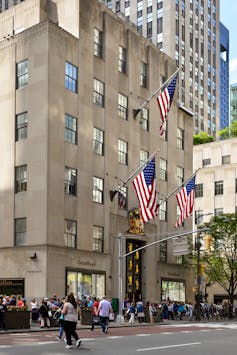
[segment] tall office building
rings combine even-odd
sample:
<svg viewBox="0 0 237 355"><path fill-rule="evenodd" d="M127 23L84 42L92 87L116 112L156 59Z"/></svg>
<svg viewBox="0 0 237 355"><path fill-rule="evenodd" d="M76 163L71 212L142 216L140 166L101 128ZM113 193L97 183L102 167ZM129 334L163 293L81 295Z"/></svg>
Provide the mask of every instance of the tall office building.
<svg viewBox="0 0 237 355"><path fill-rule="evenodd" d="M78 297L86 295L139 298L150 302L168 298L184 301L193 299L192 287L194 283L192 272L173 251L173 240L157 243L162 237L178 232L174 227L177 217L177 204L174 193L167 201L165 197L192 175L192 116L185 110L177 105L177 92L174 97L167 124L168 132L161 139L159 131L158 107L155 97L135 117L132 111L141 105L142 99L150 96L162 82L162 78L171 74L175 69L175 62L96 0L27 0L0 13L0 110L1 114L0 149L0 293L15 293L30 297L50 296L55 292L60 296L72 290ZM110 192L115 190L157 150L156 165L160 204L158 217L143 225L139 213L139 204L131 181L120 189L112 199ZM191 231L192 221L189 217L180 230ZM151 247L144 249L151 242L156 243ZM126 257L131 250L136 252ZM122 293L118 292L122 283Z"/></svg>
<svg viewBox="0 0 237 355"><path fill-rule="evenodd" d="M109 8L125 19L134 23L141 34L149 39L159 48L175 60L177 68L182 66L179 83L179 99L181 104L194 112L194 133L205 131L216 137L216 133L219 129L219 121L220 113L218 101L220 96L219 71L220 62L219 59L220 52L219 43L219 0L193 0L188 1L182 0L119 0L103 0Z"/></svg>
<svg viewBox="0 0 237 355"><path fill-rule="evenodd" d="M229 126L229 32L227 28L220 22L220 129L224 129L224 128Z"/></svg>
<svg viewBox="0 0 237 355"><path fill-rule="evenodd" d="M232 122L237 120L237 83L235 83L230 85L230 121Z"/></svg>

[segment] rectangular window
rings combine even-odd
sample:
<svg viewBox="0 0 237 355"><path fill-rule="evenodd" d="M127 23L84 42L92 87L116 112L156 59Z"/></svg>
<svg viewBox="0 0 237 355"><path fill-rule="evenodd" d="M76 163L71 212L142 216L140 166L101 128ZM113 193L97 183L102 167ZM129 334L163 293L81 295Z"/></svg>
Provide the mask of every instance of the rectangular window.
<svg viewBox="0 0 237 355"><path fill-rule="evenodd" d="M223 208L216 208L214 211L215 216L218 216L223 214Z"/></svg>
<svg viewBox="0 0 237 355"><path fill-rule="evenodd" d="M167 262L167 242L165 241L163 242L161 242L160 245L160 261L163 262Z"/></svg>
<svg viewBox="0 0 237 355"><path fill-rule="evenodd" d="M100 58L102 58L103 54L103 32L95 28L94 31L94 55Z"/></svg>
<svg viewBox="0 0 237 355"><path fill-rule="evenodd" d="M77 144L77 119L74 117L66 113L65 116L65 140L70 143L75 144Z"/></svg>
<svg viewBox="0 0 237 355"><path fill-rule="evenodd" d="M92 249L93 251L102 252L104 252L104 228L102 227L97 226L93 226L93 232Z"/></svg>
<svg viewBox="0 0 237 355"><path fill-rule="evenodd" d="M93 131L93 151L98 154L100 155L104 155L104 132L101 130L97 128L94 128Z"/></svg>
<svg viewBox="0 0 237 355"><path fill-rule="evenodd" d="M78 85L77 83L78 79L78 68L74 65L68 62L65 62L65 88L75 93L77 93Z"/></svg>
<svg viewBox="0 0 237 355"><path fill-rule="evenodd" d="M93 103L100 107L104 107L104 83L96 79L94 79L93 99Z"/></svg>
<svg viewBox="0 0 237 355"><path fill-rule="evenodd" d="M127 120L128 116L128 98L124 95L120 93L118 95L118 115L122 118L126 120Z"/></svg>
<svg viewBox="0 0 237 355"><path fill-rule="evenodd" d="M196 210L195 213L195 224L198 225L203 223L204 211L202 210Z"/></svg>
<svg viewBox="0 0 237 355"><path fill-rule="evenodd" d="M15 246L19 246L27 244L26 243L26 231L27 233L26 226L26 218L19 218L15 219L14 232L15 230Z"/></svg>
<svg viewBox="0 0 237 355"><path fill-rule="evenodd" d="M119 55L118 64L119 72L124 73L126 73L126 59L127 61L126 56L127 56L126 49L121 46L119 46Z"/></svg>
<svg viewBox="0 0 237 355"><path fill-rule="evenodd" d="M140 85L145 88L147 87L147 64L143 62L141 62L141 68L140 81Z"/></svg>
<svg viewBox="0 0 237 355"><path fill-rule="evenodd" d="M207 159L203 159L202 163L203 167L207 166L211 164L211 159L209 158Z"/></svg>
<svg viewBox="0 0 237 355"><path fill-rule="evenodd" d="M149 110L146 108L142 108L141 113L141 118L140 125L141 123L141 128L146 131L149 131Z"/></svg>
<svg viewBox="0 0 237 355"><path fill-rule="evenodd" d="M223 193L223 181L216 181L215 184L215 195L222 195Z"/></svg>
<svg viewBox="0 0 237 355"><path fill-rule="evenodd" d="M27 112L26 112L16 115L16 141L22 140L27 138L27 131L28 121Z"/></svg>
<svg viewBox="0 0 237 355"><path fill-rule="evenodd" d="M118 140L118 162L124 165L128 165L128 143L126 141L119 139Z"/></svg>
<svg viewBox="0 0 237 355"><path fill-rule="evenodd" d="M68 167L65 167L65 171L64 188L66 194L67 194L76 196L77 192L77 171L78 170L74 169Z"/></svg>
<svg viewBox="0 0 237 355"><path fill-rule="evenodd" d="M165 221L166 223L167 219L167 201L162 201L162 202L159 207L159 220L161 221Z"/></svg>
<svg viewBox="0 0 237 355"><path fill-rule="evenodd" d="M180 128L177 128L177 147L183 150L184 148L184 130Z"/></svg>
<svg viewBox="0 0 237 355"><path fill-rule="evenodd" d="M148 40L150 38L152 38L152 22L153 21L147 23L147 36Z"/></svg>
<svg viewBox="0 0 237 355"><path fill-rule="evenodd" d="M184 169L181 167L177 167L177 180L178 186L181 186L183 184L184 180Z"/></svg>
<svg viewBox="0 0 237 355"><path fill-rule="evenodd" d="M224 155L226 156L222 156L222 165L226 164L230 164L230 155Z"/></svg>
<svg viewBox="0 0 237 355"><path fill-rule="evenodd" d="M159 175L161 180L166 181L167 181L167 160L161 159L160 160L160 164Z"/></svg>
<svg viewBox="0 0 237 355"><path fill-rule="evenodd" d="M72 248L76 248L77 234L77 222L72 220L64 220L64 246L67 247Z"/></svg>
<svg viewBox="0 0 237 355"><path fill-rule="evenodd" d="M104 183L103 179L97 177L93 177L93 202L101 203L102 204L104 200L103 198L104 190Z"/></svg>
<svg viewBox="0 0 237 355"><path fill-rule="evenodd" d="M149 154L148 152L142 149L140 149L140 166L141 166L148 160Z"/></svg>
<svg viewBox="0 0 237 355"><path fill-rule="evenodd" d="M29 74L28 69L28 60L25 60L18 63L17 62L16 69L16 88L19 89L28 85Z"/></svg>
<svg viewBox="0 0 237 355"><path fill-rule="evenodd" d="M27 165L23 165L15 168L15 191L16 193L24 191L27 191Z"/></svg>
<svg viewBox="0 0 237 355"><path fill-rule="evenodd" d="M123 210L126 210L127 208L127 187L124 186L120 187L120 188L118 192L118 207Z"/></svg>
<svg viewBox="0 0 237 355"><path fill-rule="evenodd" d="M201 182L200 184L196 184L195 187L195 198L202 197L203 197L203 185Z"/></svg>

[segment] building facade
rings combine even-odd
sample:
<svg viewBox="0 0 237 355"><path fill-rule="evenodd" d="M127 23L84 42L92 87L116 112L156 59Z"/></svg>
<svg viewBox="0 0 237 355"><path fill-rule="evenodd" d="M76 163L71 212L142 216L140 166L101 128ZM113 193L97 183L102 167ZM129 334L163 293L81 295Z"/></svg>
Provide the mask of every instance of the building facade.
<svg viewBox="0 0 237 355"><path fill-rule="evenodd" d="M229 32L227 28L220 22L220 128L221 130L229 126Z"/></svg>
<svg viewBox="0 0 237 355"><path fill-rule="evenodd" d="M236 120L237 120L237 83L235 83L230 85L230 121L232 122Z"/></svg>
<svg viewBox="0 0 237 355"><path fill-rule="evenodd" d="M71 0L49 2L40 0L27 0L0 14L0 77L0 105L2 125L0 143L2 154L0 175L0 293L18 293L28 297L40 297L55 293L60 296L72 290L79 297L86 295L117 297L119 293L118 267L121 267L122 285L122 296L158 302L161 298L192 299L192 273L182 263L182 258L173 255L173 244L171 240L136 252L119 264L120 256L157 240L164 235L175 232L174 226L177 218L177 205L174 196L160 206L158 217L143 226L137 216L138 202L131 181L112 198L110 192L115 190L154 152L158 150L156 157L157 184L161 200L192 174L192 116L183 108L178 106L176 95L171 109L165 137L161 139L159 135L159 114L155 98L135 117L133 113L157 87L164 76L169 76L175 69L174 61L137 33L132 27L126 24L99 2ZM184 224L185 230L191 230L192 220L187 220ZM23 29L16 34L15 29Z"/></svg>
<svg viewBox="0 0 237 355"><path fill-rule="evenodd" d="M25 0L0 0L0 12L4 11L8 9L12 6L16 5L21 2Z"/></svg>

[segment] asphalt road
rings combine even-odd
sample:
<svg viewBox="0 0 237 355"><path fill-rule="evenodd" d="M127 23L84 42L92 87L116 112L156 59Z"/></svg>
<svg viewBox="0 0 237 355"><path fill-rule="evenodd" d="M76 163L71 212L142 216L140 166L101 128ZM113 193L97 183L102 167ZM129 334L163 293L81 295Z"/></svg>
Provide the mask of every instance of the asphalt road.
<svg viewBox="0 0 237 355"><path fill-rule="evenodd" d="M192 323L185 325L159 326L119 328L112 328L107 335L102 334L100 329L96 329L93 333L87 330L80 330L79 333L82 340L82 344L80 348L66 349L64 342L57 342L55 339L56 332L51 331L47 332L8 334L0 334L0 355L29 355L33 354L38 355L50 355L55 354L59 355L81 353L79 354L98 355L191 355L236 355L237 351L237 323L199 324Z"/></svg>

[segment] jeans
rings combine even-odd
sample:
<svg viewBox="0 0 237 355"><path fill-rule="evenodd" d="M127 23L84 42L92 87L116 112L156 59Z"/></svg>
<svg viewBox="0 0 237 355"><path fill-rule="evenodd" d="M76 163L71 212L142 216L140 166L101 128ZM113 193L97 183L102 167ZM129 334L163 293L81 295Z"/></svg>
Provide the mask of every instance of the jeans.
<svg viewBox="0 0 237 355"><path fill-rule="evenodd" d="M68 321L64 320L63 323L63 328L65 332L66 335L67 345L72 345L72 342L71 337L72 337L77 341L79 339L77 334L76 331L76 327L77 323L75 322Z"/></svg>
<svg viewBox="0 0 237 355"><path fill-rule="evenodd" d="M106 317L100 316L100 320L102 331L105 332L108 326L109 317Z"/></svg>

